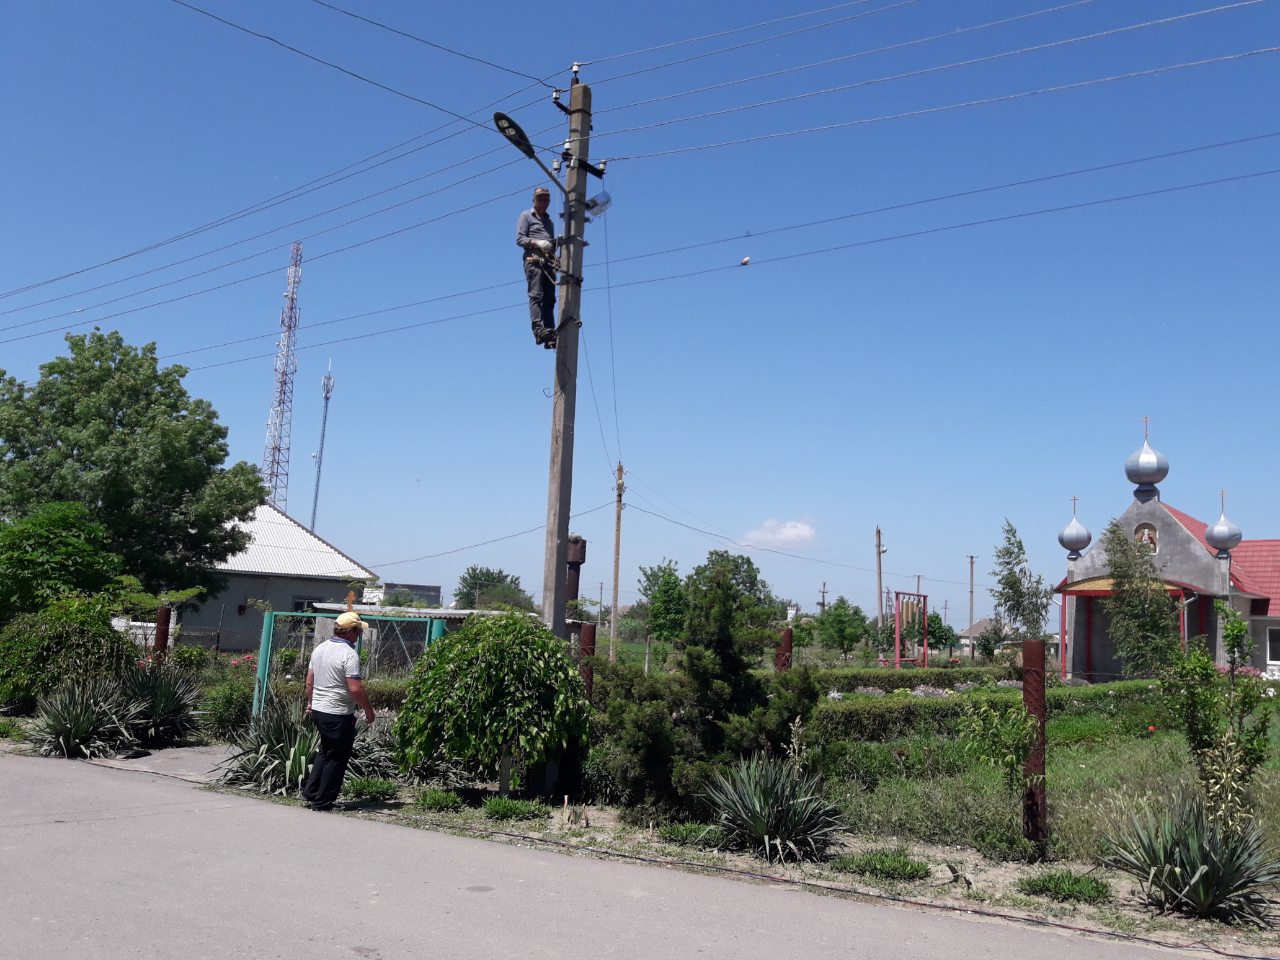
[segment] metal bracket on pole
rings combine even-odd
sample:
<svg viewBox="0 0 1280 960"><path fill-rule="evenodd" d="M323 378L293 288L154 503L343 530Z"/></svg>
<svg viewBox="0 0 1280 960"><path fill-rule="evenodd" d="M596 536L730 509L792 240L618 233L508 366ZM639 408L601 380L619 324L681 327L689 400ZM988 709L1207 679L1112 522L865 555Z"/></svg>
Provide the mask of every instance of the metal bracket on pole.
<svg viewBox="0 0 1280 960"><path fill-rule="evenodd" d="M556 107L566 114L570 113L569 107L562 103L560 97L562 91L558 88L554 88L552 96L552 102Z"/></svg>

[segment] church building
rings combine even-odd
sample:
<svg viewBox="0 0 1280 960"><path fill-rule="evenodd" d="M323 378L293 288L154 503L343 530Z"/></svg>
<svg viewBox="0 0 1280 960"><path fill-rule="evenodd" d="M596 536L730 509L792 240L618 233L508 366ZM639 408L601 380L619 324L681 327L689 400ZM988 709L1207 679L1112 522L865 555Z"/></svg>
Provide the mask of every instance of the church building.
<svg viewBox="0 0 1280 960"><path fill-rule="evenodd" d="M1124 471L1135 487L1132 501L1118 519L1123 529L1154 550L1154 559L1167 591L1179 602L1179 627L1184 644L1189 637L1204 636L1217 662L1225 664L1219 620L1213 605L1218 599L1228 602L1247 622L1253 642L1253 666L1270 676L1280 677L1280 540L1243 540L1241 530L1225 516L1225 510L1212 526L1163 502L1157 485L1169 474L1168 460L1145 441L1141 449L1127 459ZM1061 595L1061 674L1099 681L1113 679L1122 672L1110 640L1102 600L1112 592L1109 565L1100 543L1087 550L1093 536L1075 516L1058 537L1068 554L1067 575L1055 590Z"/></svg>

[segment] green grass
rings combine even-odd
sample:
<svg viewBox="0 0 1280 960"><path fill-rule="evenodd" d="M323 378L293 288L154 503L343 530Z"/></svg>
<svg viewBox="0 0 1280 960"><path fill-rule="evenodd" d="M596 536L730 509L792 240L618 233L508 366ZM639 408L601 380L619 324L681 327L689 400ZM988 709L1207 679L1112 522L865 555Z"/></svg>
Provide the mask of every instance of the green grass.
<svg viewBox="0 0 1280 960"><path fill-rule="evenodd" d="M1063 869L1043 872L1019 879L1016 884L1018 890L1029 895L1048 898L1059 902L1097 904L1105 902L1111 898L1111 888L1106 882L1091 876L1079 874L1069 870Z"/></svg>
<svg viewBox="0 0 1280 960"><path fill-rule="evenodd" d="M434 788L429 788L422 791L416 799L416 805L422 809L434 812L456 812L463 807L463 800L453 791Z"/></svg>
<svg viewBox="0 0 1280 960"><path fill-rule="evenodd" d="M359 801L387 802L396 798L399 792L399 785L389 780L373 777L352 777L347 779L344 785L344 792L354 800Z"/></svg>
<svg viewBox="0 0 1280 960"><path fill-rule="evenodd" d="M717 826L697 823L672 823L659 826L658 834L661 840L668 843L705 849L720 849L726 845L726 836Z"/></svg>
<svg viewBox="0 0 1280 960"><path fill-rule="evenodd" d="M916 881L926 879L931 875L930 867L923 861L912 858L904 848L881 848L858 853L844 855L832 861L832 866L839 871L894 881Z"/></svg>
<svg viewBox="0 0 1280 960"><path fill-rule="evenodd" d="M551 809L543 802L503 797L490 797L483 804L484 815L489 819L502 821L513 820L535 820L548 818Z"/></svg>
<svg viewBox="0 0 1280 960"><path fill-rule="evenodd" d="M24 731L21 725L15 720L8 718L0 717L0 739L20 740L25 736Z"/></svg>

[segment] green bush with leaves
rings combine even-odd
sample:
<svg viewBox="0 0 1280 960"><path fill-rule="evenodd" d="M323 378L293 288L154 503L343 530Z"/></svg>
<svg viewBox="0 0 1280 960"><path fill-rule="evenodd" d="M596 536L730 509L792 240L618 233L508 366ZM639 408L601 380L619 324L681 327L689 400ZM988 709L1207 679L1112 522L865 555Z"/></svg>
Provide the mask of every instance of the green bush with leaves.
<svg viewBox="0 0 1280 960"><path fill-rule="evenodd" d="M658 836L664 842L676 845L707 849L720 849L726 846L727 840L725 833L718 826L702 823L682 822L661 825L658 829Z"/></svg>
<svg viewBox="0 0 1280 960"><path fill-rule="evenodd" d="M458 630L430 646L414 667L408 696L395 722L402 768L409 771L431 762L438 753L476 769L481 775L494 776L509 769L511 764L536 764L554 753L578 747L585 742L588 708L582 681L562 642L531 616L513 612L491 617L472 617Z"/></svg>
<svg viewBox="0 0 1280 960"><path fill-rule="evenodd" d="M356 776L347 776L342 789L353 801L385 803L397 798L400 788L397 783L383 778Z"/></svg>
<svg viewBox="0 0 1280 960"><path fill-rule="evenodd" d="M231 742L244 733L251 719L254 686L252 675L228 676L207 687L199 704L198 716L200 728L212 739Z"/></svg>
<svg viewBox="0 0 1280 960"><path fill-rule="evenodd" d="M168 651L167 662L190 676L198 678L209 665L212 659L211 651L203 647L192 645L175 645Z"/></svg>
<svg viewBox="0 0 1280 960"><path fill-rule="evenodd" d="M138 658L138 650L132 642L111 627L110 604L102 599L69 595L54 602L38 613L19 616L0 630L0 706L18 712L29 712L38 698L61 683L99 676L114 676Z"/></svg>
<svg viewBox="0 0 1280 960"><path fill-rule="evenodd" d="M275 697L268 697L259 715L233 741L235 752L222 763L223 771L219 779L222 784L256 787L260 792L284 795L301 791L309 773L312 759L319 746L319 737L315 727L305 715L301 701L285 702Z"/></svg>
<svg viewBox="0 0 1280 960"><path fill-rule="evenodd" d="M906 849L900 848L881 848L841 856L832 861L832 866L839 871L874 877L890 881L916 881L926 879L932 874L928 864L912 857Z"/></svg>
<svg viewBox="0 0 1280 960"><path fill-rule="evenodd" d="M519 820L545 820L550 814L549 806L541 802L501 796L486 798L483 807L484 816L489 819L502 821Z"/></svg>
<svg viewBox="0 0 1280 960"><path fill-rule="evenodd" d="M822 856L844 826L838 811L823 798L818 778L807 776L791 761L756 757L740 761L712 777L704 792L706 801L715 814L716 822L731 842L744 846L771 862L815 860Z"/></svg>
<svg viewBox="0 0 1280 960"><path fill-rule="evenodd" d="M0 717L0 739L20 740L25 738L25 730L17 721L10 718Z"/></svg>
<svg viewBox="0 0 1280 960"><path fill-rule="evenodd" d="M1111 898L1111 888L1105 881L1087 874L1080 874L1068 869L1059 869L1040 872L1031 876L1020 878L1016 883L1016 887L1020 892L1061 902L1095 904L1106 902Z"/></svg>
<svg viewBox="0 0 1280 960"><path fill-rule="evenodd" d="M1276 903L1274 897L1280 882L1280 860L1270 848L1260 824L1250 823L1239 829L1227 826L1211 817L1200 794L1185 789L1166 802L1153 800L1134 811L1105 840L1104 864L1135 877L1146 901L1160 912L1178 912L1201 918L1266 927L1273 922Z"/></svg>
<svg viewBox="0 0 1280 960"><path fill-rule="evenodd" d="M464 803L457 793L450 790L444 790L436 788L429 788L420 792L415 801L416 805L421 809L433 812L456 812L462 809Z"/></svg>
<svg viewBox="0 0 1280 960"><path fill-rule="evenodd" d="M66 682L39 699L35 718L30 728L29 737L42 755L86 759L110 755L135 744L132 731L141 713L141 704L125 697L118 682L109 677L91 677Z"/></svg>
<svg viewBox="0 0 1280 960"><path fill-rule="evenodd" d="M200 696L200 691L196 681L189 673L172 664L152 662L144 666L134 666L124 669L120 679L121 690L124 697L137 703L139 710L131 731L142 745L152 747L170 746L186 739L198 728L196 709Z"/></svg>
<svg viewBox="0 0 1280 960"><path fill-rule="evenodd" d="M961 735L967 752L981 763L997 769L1010 793L1020 794L1027 785L1024 771L1026 762L1035 746L1037 731L1037 720L1020 705L998 709L984 703L973 703L960 717Z"/></svg>

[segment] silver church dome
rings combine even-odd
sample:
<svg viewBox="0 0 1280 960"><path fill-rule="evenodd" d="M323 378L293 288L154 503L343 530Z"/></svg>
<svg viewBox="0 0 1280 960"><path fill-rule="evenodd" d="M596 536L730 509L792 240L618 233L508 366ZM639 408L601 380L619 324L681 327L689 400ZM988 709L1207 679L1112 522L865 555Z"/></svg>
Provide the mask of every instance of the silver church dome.
<svg viewBox="0 0 1280 960"><path fill-rule="evenodd" d="M1238 526L1228 519L1223 511L1217 521L1205 531L1205 540L1212 547L1217 550L1217 556L1223 559L1228 558L1230 550L1238 546L1242 539L1242 532Z"/></svg>
<svg viewBox="0 0 1280 960"><path fill-rule="evenodd" d="M1169 462L1165 456L1152 448L1145 439L1142 448L1128 457L1125 464L1126 477L1135 484L1157 484L1167 477L1169 470Z"/></svg>
<svg viewBox="0 0 1280 960"><path fill-rule="evenodd" d="M1090 531L1073 515L1071 521L1058 535L1059 542L1064 549L1068 550L1068 559L1078 559L1084 549L1088 547L1092 539Z"/></svg>

